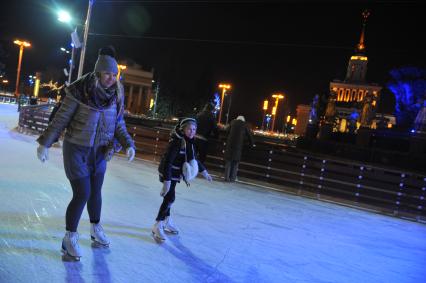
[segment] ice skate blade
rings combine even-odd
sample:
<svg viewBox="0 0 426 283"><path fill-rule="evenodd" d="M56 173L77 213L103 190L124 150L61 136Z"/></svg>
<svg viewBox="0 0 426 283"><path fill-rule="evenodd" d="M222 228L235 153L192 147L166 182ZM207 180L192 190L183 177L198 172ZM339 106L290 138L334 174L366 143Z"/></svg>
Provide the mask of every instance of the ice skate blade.
<svg viewBox="0 0 426 283"><path fill-rule="evenodd" d="M157 243L161 243L165 241L166 240L158 236L152 231L152 235L154 239Z"/></svg>
<svg viewBox="0 0 426 283"><path fill-rule="evenodd" d="M108 248L110 244L109 243L107 244L100 243L99 241L96 241L95 237L91 236L92 244L91 246L93 247L97 247L102 248L100 247L107 248Z"/></svg>
<svg viewBox="0 0 426 283"><path fill-rule="evenodd" d="M62 256L62 260L67 262L74 261L80 261L80 257L81 258L79 255L78 257L70 255L66 250L62 249L61 248Z"/></svg>

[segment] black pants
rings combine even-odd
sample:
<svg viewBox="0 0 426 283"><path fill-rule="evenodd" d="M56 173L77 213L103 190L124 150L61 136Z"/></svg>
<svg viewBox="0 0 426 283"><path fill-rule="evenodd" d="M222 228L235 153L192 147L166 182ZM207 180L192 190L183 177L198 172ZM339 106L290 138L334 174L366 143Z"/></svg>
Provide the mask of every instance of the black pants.
<svg viewBox="0 0 426 283"><path fill-rule="evenodd" d="M73 197L67 208L66 213L66 231L76 232L81 215L87 202L87 208L91 224L92 223L99 223L101 215L101 209L102 203L101 190L104 179L104 174L97 174L74 180L70 181L72 187L73 193Z"/></svg>
<svg viewBox="0 0 426 283"><path fill-rule="evenodd" d="M175 189L177 182L175 181L171 181L170 189L169 189L168 193L164 196L163 201L161 205L157 216L156 221L161 221L165 220L166 217L170 216L170 210L171 206L175 200Z"/></svg>
<svg viewBox="0 0 426 283"><path fill-rule="evenodd" d="M208 141L202 139L196 138L195 140L195 144L197 149L198 157L197 159L203 164L205 162L208 150Z"/></svg>
<svg viewBox="0 0 426 283"><path fill-rule="evenodd" d="M229 161L227 160L225 164L225 181L229 181L234 182L236 179L238 171L239 161Z"/></svg>

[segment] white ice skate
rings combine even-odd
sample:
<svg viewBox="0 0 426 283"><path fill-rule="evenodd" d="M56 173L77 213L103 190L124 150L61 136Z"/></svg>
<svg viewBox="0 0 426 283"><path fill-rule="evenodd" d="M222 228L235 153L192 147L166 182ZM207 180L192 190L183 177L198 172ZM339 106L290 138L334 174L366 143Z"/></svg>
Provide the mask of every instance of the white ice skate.
<svg viewBox="0 0 426 283"><path fill-rule="evenodd" d="M164 221L157 221L152 228L152 234L155 240L159 241L163 241L166 240L163 230L164 229L163 222Z"/></svg>
<svg viewBox="0 0 426 283"><path fill-rule="evenodd" d="M173 234L178 234L179 232L178 228L175 225L172 220L171 216L167 216L164 222L164 231Z"/></svg>
<svg viewBox="0 0 426 283"><path fill-rule="evenodd" d="M77 232L71 232L67 231L63 239L62 244L62 252L73 259L79 261L81 256L82 256L80 248L78 243L79 235Z"/></svg>
<svg viewBox="0 0 426 283"><path fill-rule="evenodd" d="M105 247L108 247L110 243L109 239L108 238L105 234L102 226L98 223L97 224L91 223L91 228L90 230L91 238L95 243Z"/></svg>

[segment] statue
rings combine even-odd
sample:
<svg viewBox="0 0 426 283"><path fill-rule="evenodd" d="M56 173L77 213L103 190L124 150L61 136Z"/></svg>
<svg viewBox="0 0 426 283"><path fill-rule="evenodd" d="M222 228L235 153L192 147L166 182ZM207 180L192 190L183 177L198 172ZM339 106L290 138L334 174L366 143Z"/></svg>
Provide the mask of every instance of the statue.
<svg viewBox="0 0 426 283"><path fill-rule="evenodd" d="M318 104L319 96L317 93L313 99L312 103L311 104L311 109L309 115L309 124L316 124L318 120Z"/></svg>
<svg viewBox="0 0 426 283"><path fill-rule="evenodd" d="M325 118L326 122L333 123L334 121L335 116L336 112L336 99L337 95L335 91L331 91L329 96L325 113Z"/></svg>
<svg viewBox="0 0 426 283"><path fill-rule="evenodd" d="M369 92L365 97L363 101L363 107L362 109L360 121L361 127L370 127L372 108L372 96Z"/></svg>

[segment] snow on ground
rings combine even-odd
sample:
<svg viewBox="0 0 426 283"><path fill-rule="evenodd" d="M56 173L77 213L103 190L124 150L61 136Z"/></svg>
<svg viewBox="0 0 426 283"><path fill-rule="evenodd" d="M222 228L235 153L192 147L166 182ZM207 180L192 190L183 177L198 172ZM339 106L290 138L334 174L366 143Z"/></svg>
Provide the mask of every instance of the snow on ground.
<svg viewBox="0 0 426 283"><path fill-rule="evenodd" d="M424 282L426 275L426 225L340 206L240 184L230 184L217 180L211 183L198 178L188 190L183 184L178 185L176 201L173 207L174 218L182 233L170 237L162 244L156 243L149 233L162 200L159 195L160 187L155 164L139 160L129 164L123 157L116 157L110 162L103 189L102 223L112 243L109 249L92 247L90 239L87 211L83 213L79 228L83 256L80 262L63 261L60 252L61 241L64 233L64 216L66 207L71 198L71 190L63 170L61 148L51 148L49 162L42 164L36 157L36 137L20 134L15 129L18 119L15 105L0 104L0 282L267 282Z"/></svg>

